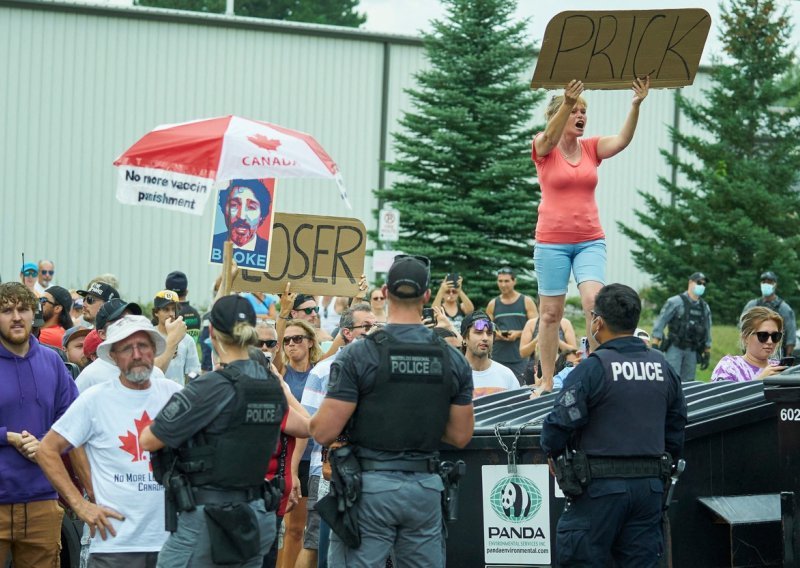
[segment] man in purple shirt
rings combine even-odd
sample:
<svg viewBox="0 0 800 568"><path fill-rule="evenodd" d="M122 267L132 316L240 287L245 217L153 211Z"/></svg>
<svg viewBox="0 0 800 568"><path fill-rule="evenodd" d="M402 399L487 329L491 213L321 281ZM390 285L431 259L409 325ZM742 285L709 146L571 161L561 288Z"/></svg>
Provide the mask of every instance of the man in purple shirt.
<svg viewBox="0 0 800 568"><path fill-rule="evenodd" d="M21 283L10 282L0 284L0 566L5 566L10 551L17 566L58 566L63 511L58 504L56 492L35 461L39 440L77 397L78 391L65 366L55 351L41 346L37 339L31 335L34 313L37 302L35 295Z"/></svg>

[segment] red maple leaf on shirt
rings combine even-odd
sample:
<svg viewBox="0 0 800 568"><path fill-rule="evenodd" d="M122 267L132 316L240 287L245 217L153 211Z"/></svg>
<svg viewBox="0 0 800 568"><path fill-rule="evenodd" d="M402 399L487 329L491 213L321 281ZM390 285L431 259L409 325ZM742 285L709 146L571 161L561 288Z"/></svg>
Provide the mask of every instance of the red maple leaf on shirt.
<svg viewBox="0 0 800 568"><path fill-rule="evenodd" d="M140 419L134 419L136 434L128 430L125 436L118 436L122 444L119 448L132 455L132 462L140 461L144 460L144 451L139 445L139 438L144 428L151 424L152 420L145 410Z"/></svg>
<svg viewBox="0 0 800 568"><path fill-rule="evenodd" d="M247 138L254 144L266 150L276 150L281 144L280 140L270 139L265 136L261 134L256 134Z"/></svg>

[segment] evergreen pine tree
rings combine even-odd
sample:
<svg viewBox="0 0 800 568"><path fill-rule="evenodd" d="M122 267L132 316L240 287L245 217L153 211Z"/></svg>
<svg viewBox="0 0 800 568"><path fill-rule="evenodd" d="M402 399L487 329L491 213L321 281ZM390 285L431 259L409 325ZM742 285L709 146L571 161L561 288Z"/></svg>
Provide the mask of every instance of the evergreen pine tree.
<svg viewBox="0 0 800 568"><path fill-rule="evenodd" d="M497 293L495 270L508 264L519 272L532 269L532 236L539 197L539 186L532 181L536 172L530 156L533 130L528 126L534 105L544 94L531 92L528 85L534 53L525 33L525 22L512 23L516 2L508 0L444 0L446 15L442 21L433 21L433 32L424 35L425 52L431 66L417 75L418 88L408 90L414 108L401 119L402 130L393 137L399 158L386 168L401 175L391 188L375 190L379 200L391 203L401 214L401 236L394 248L410 254L421 254L431 258L435 287L448 272L458 272L464 276L464 287L478 309ZM535 293L526 283L523 291Z"/></svg>
<svg viewBox="0 0 800 568"><path fill-rule="evenodd" d="M716 323L735 323L746 301L759 295L758 282L761 271L774 270L780 278L778 293L791 304L800 307L797 283L800 276L798 213L800 209L800 197L796 183L800 166L798 109L778 106L798 92L798 81L786 81L784 74L793 67L793 56L788 44L792 28L785 10L778 10L774 0L731 0L723 7L721 36L729 61L716 61L711 71L712 85L697 102L679 95L676 101L681 112L703 134L693 135L671 129L671 137L682 151L677 157L662 149L662 155L679 173L677 184L660 177L659 182L669 195L667 200L640 192L646 201L645 210L636 212L639 220L651 232L641 232L620 223L621 231L635 242L635 264L653 277L655 285L652 299L659 303L685 288L689 275L698 269L710 277L707 295Z"/></svg>

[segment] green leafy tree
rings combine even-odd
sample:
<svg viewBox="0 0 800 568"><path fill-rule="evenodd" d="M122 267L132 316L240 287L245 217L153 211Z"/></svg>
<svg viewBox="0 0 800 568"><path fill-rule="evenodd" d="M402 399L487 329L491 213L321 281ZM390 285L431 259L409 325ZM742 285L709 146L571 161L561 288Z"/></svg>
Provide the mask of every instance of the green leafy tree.
<svg viewBox="0 0 800 568"><path fill-rule="evenodd" d="M532 269L531 246L540 188L532 181L536 171L530 157L533 130L529 126L532 110L543 94L531 92L527 84L533 58L533 46L527 41L524 22L511 22L516 3L508 0L445 0L446 15L443 21L433 21L433 31L423 36L430 68L417 74L417 87L408 91L414 110L405 113L400 122L402 130L393 137L399 158L386 166L400 178L390 187L374 191L381 202L389 202L401 213L401 235L394 247L410 254L421 254L431 258L434 278L442 279L447 272L460 272L464 277L464 288L479 308L497 292L495 271L506 264L521 272ZM528 292L534 292L518 277L518 284Z"/></svg>
<svg viewBox="0 0 800 568"><path fill-rule="evenodd" d="M746 301L758 295L758 277L763 270L772 269L779 275L779 294L796 306L800 305L797 283L800 275L798 216L800 197L796 183L800 166L798 109L779 106L799 90L797 80L786 82L785 71L792 68L793 56L788 44L792 28L785 10L778 10L773 0L732 0L722 8L721 36L729 61L715 61L711 71L712 85L697 103L678 95L679 110L703 134L693 135L672 129L671 138L683 152L677 156L662 149L662 155L679 173L677 184L660 177L659 184L667 191L667 200L640 192L646 202L645 209L637 212L638 219L650 232L619 224L621 229L635 244L634 263L654 277L653 299L660 303L685 287L690 273L700 269L710 278L707 297L717 323L735 323Z"/></svg>
<svg viewBox="0 0 800 568"><path fill-rule="evenodd" d="M241 16L353 27L358 27L366 22L366 16L357 11L359 0L235 0L234 9L235 14ZM212 13L224 13L226 6L226 0L139 0L138 5Z"/></svg>

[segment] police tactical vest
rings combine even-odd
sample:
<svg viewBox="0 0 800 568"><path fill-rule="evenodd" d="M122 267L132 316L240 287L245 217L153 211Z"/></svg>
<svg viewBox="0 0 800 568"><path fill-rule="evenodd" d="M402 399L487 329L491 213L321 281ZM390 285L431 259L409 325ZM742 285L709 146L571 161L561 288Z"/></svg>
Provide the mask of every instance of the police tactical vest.
<svg viewBox="0 0 800 568"><path fill-rule="evenodd" d="M451 376L449 355L447 350L451 348L436 336L429 343L400 343L383 330L367 336L367 340L374 341L379 351L379 365L374 388L359 399L349 432L352 442L369 449L387 451L434 451L438 449L448 421L451 399L456 393L456 385Z"/></svg>
<svg viewBox="0 0 800 568"><path fill-rule="evenodd" d="M681 349L703 350L705 346L707 331L706 304L701 298L696 302L691 302L685 293L681 293L680 297L683 303L683 316L680 318L670 323L669 338L672 343Z"/></svg>
<svg viewBox="0 0 800 568"><path fill-rule="evenodd" d="M235 394L231 402L233 409L226 427L221 433L212 435L202 431L194 436L187 445L178 450L179 456L178 469L184 472L193 486L213 485L220 488L233 489L260 487L263 483L271 455L275 452L283 419L288 409L286 398L279 382L272 377L268 379L258 379L243 375L237 368L233 367L216 372L234 386Z"/></svg>
<svg viewBox="0 0 800 568"><path fill-rule="evenodd" d="M672 379L669 374L668 364L661 353L654 350L647 350L623 353L610 349L599 349L589 356L600 358L604 371L604 387L596 404L589 409L589 422L581 432L580 448L589 456L636 456L640 457L659 456L665 451L665 424Z"/></svg>

